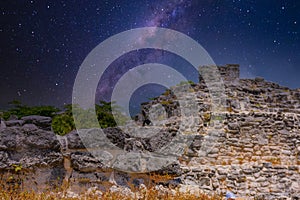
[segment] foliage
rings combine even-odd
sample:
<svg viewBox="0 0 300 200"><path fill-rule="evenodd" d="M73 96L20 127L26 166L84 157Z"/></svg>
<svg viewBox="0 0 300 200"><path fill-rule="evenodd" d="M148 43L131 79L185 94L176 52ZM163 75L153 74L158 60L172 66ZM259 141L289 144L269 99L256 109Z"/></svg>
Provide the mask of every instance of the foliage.
<svg viewBox="0 0 300 200"><path fill-rule="evenodd" d="M13 164L12 166L14 169L14 170L16 173L22 170L22 165Z"/></svg>
<svg viewBox="0 0 300 200"><path fill-rule="evenodd" d="M161 101L161 104L164 105L168 105L172 104L172 101L168 100L169 101Z"/></svg>
<svg viewBox="0 0 300 200"><path fill-rule="evenodd" d="M13 107L3 113L3 117L5 120L9 119L10 116L14 115L18 117L19 118L24 117L22 116L37 115L44 116L53 117L57 111L59 111L60 110L52 106L30 106L24 105L19 101L15 100L11 102L8 103Z"/></svg>
<svg viewBox="0 0 300 200"><path fill-rule="evenodd" d="M75 129L75 128L79 129L96 128L100 126L101 128L114 127L117 125L116 121L121 125L125 123L127 119L121 112L119 108L116 106L114 102L110 102L100 101L100 104L95 104L95 109L97 120L95 118L95 114L93 110L80 108L78 105L73 105L69 104L64 107L65 111L61 114L58 115L53 118L52 125L53 131L57 134L64 135ZM75 119L73 117L74 113L76 115ZM76 128L75 126L75 121L76 119Z"/></svg>
<svg viewBox="0 0 300 200"><path fill-rule="evenodd" d="M114 103L116 102L110 102L100 101L100 105L96 105L96 112L97 118L101 127L104 128L110 127L114 127L118 125L123 125L130 119L123 114L122 115L121 108Z"/></svg>
<svg viewBox="0 0 300 200"><path fill-rule="evenodd" d="M74 121L72 116L65 113L64 114L58 115L55 116L52 120L52 128L54 132L55 133L59 135L65 135L65 134L70 132L75 129L75 126Z"/></svg>
<svg viewBox="0 0 300 200"><path fill-rule="evenodd" d="M182 81L178 84L176 85L179 86L190 84L189 85L195 84L193 81L189 80L187 81Z"/></svg>
<svg viewBox="0 0 300 200"><path fill-rule="evenodd" d="M204 113L203 116L203 121L205 122L209 122L211 119L211 114L209 113Z"/></svg>
<svg viewBox="0 0 300 200"><path fill-rule="evenodd" d="M190 85L194 85L195 83L193 81L189 80L187 81L182 81L179 83L175 85L177 86ZM170 89L166 89L164 93L162 93L162 95L167 96L171 95L172 94L172 90ZM195 91L191 88L189 88L189 92L193 92ZM156 98L153 98L149 100L155 99Z"/></svg>
<svg viewBox="0 0 300 200"><path fill-rule="evenodd" d="M168 89L161 95L168 96L172 93L170 89Z"/></svg>
<svg viewBox="0 0 300 200"><path fill-rule="evenodd" d="M111 127L115 127L117 125L114 119L114 117L112 113L112 104L107 102L101 101L100 100L100 105L96 105L96 112L97 118L101 127L104 128Z"/></svg>
<svg viewBox="0 0 300 200"><path fill-rule="evenodd" d="M225 120L224 119L224 117L219 115L209 115L211 116L207 118L214 120L219 121Z"/></svg>
<svg viewBox="0 0 300 200"><path fill-rule="evenodd" d="M156 100L158 98L156 97L152 97L148 98L150 101Z"/></svg>
<svg viewBox="0 0 300 200"><path fill-rule="evenodd" d="M76 105L69 104L64 106L63 112L58 113L60 110L52 106L30 106L24 105L19 101L15 100L9 103L12 107L6 111L0 112L0 116L6 120L10 119L10 116L14 115L20 118L24 116L34 115L47 116L52 118L52 128L55 133L60 135L64 135L70 132L76 128L83 129L84 128L92 128L101 126L101 128L114 127L118 125L124 125L128 119L125 115L122 114L121 110L114 102L110 102L100 101L100 104L95 105L95 112L89 109L83 109ZM75 126L75 122L73 117L74 111L76 115L76 127ZM96 111L96 118L95 118L95 113Z"/></svg>

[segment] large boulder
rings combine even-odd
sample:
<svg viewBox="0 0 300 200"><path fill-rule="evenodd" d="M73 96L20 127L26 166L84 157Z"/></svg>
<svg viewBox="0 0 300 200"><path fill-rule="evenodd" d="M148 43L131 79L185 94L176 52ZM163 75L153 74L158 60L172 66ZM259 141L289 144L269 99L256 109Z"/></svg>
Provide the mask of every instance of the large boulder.
<svg viewBox="0 0 300 200"><path fill-rule="evenodd" d="M51 125L52 121L51 117L40 116L36 115L32 115L30 116L26 116L21 118L25 123L26 124L34 124L38 127L44 130L46 130L50 131L51 129Z"/></svg>
<svg viewBox="0 0 300 200"><path fill-rule="evenodd" d="M21 178L20 180L25 187L29 187L35 189L40 189L40 188L50 184L60 185L65 176L65 172L63 160L63 157L60 150L60 144L54 132L42 130L33 124L26 124L22 127L8 127L0 130L0 173L4 176Z"/></svg>

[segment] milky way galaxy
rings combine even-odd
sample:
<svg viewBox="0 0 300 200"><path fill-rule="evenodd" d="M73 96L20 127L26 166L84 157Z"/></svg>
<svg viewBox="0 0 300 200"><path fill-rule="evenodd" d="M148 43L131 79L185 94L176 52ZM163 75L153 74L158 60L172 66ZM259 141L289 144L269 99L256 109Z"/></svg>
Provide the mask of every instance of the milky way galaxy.
<svg viewBox="0 0 300 200"><path fill-rule="evenodd" d="M192 38L205 48L217 64L238 63L241 67L241 76L248 78L259 76L271 81L293 88L300 88L300 48L299 41L300 17L299 13L300 1L294 0L273 1L269 0L221 0L200 1L196 0L170 0L165 1L151 0L130 1L108 0L87 0L77 1L73 0L25 1L11 0L13 1L1 1L1 13L2 21L0 29L1 37L1 66L0 71L1 85L0 108L7 108L7 102L16 99L30 105L51 105L60 106L71 103L73 85L79 68L86 57L97 45L114 35L134 28L147 27L161 27L175 30L184 33ZM150 49L143 49L123 55L113 62L98 84L96 99L109 100L113 88L117 82L128 70L145 63L159 63L171 66L186 76L188 80L197 81L197 76L189 64L183 59L169 52ZM138 108L140 102L161 93L165 88L155 85L147 87L142 87L135 95L131 104ZM144 36L140 42L154 35L155 31Z"/></svg>

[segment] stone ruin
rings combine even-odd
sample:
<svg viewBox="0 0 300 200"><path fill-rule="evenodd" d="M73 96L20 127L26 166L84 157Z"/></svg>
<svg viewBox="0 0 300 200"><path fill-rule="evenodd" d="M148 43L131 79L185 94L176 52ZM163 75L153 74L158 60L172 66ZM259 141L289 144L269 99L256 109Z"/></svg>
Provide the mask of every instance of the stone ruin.
<svg viewBox="0 0 300 200"><path fill-rule="evenodd" d="M113 144L129 152L155 152L164 147L178 135L186 136L192 138L191 142L178 158L179 159L156 173L172 175L177 178L161 183L162 187L178 187L180 191L186 191L224 194L229 190L240 196L246 197L250 199L299 199L300 193L300 89L290 89L271 82L266 81L262 78L248 79L239 79L239 65L227 65L217 67L225 91L218 98L223 109L212 111L212 101L209 89L203 78L199 76L199 83L175 86L170 90L150 101L142 104L142 112L150 116L153 125L144 127L142 132L146 134L154 130L158 130L156 135L150 138L132 137L133 133L141 131L130 124L122 128L131 134L122 132L119 128L109 128L103 130ZM144 173L128 173L111 169L102 162L91 155L86 149L76 131L61 137L56 137L52 131L50 126L51 119L37 116L31 116L17 120L5 121L6 127L0 129L0 168L3 179L13 173L16 166L22 166L22 173L26 176L22 180L23 185L40 189L45 185L50 184L61 185L69 182L69 190L80 192L87 188L95 187L100 190L105 190L108 182L122 188L127 187L130 181L138 185L145 184L148 180ZM194 111L185 113L181 106ZM208 66L198 70L203 70L210 70ZM136 122L141 125L142 121Z"/></svg>
<svg viewBox="0 0 300 200"><path fill-rule="evenodd" d="M240 72L239 65L237 64L228 64L224 66L216 66L219 72L221 77L224 82L234 82L239 80L240 78ZM206 68L210 69L212 67L210 66L201 66L199 69L199 82L200 82L204 81L202 76L201 75L201 71L204 69L202 68Z"/></svg>

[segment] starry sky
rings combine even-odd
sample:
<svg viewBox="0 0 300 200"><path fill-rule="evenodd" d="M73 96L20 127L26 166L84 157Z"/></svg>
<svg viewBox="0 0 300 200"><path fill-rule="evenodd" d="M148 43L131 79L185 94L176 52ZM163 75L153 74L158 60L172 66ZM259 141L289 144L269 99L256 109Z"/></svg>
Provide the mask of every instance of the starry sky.
<svg viewBox="0 0 300 200"><path fill-rule="evenodd" d="M141 27L162 27L179 31L191 37L204 47L218 65L230 63L238 63L241 67L241 76L245 78L260 76L268 80L292 88L300 88L300 44L299 40L300 22L300 1L296 0L134 0L42 0L2 0L1 5L1 22L0 31L1 39L0 60L1 64L0 71L0 108L6 108L9 101L17 99L28 105L49 105L60 106L71 103L73 86L79 67L90 51L107 38L123 31ZM197 81L197 75L189 71L191 67L183 60L170 53L157 50L147 49L126 54L114 61L99 82L96 99L109 100L111 90L121 76L130 69L138 65L149 62L157 62L172 65L179 71L185 74L189 80ZM149 98L160 93L164 89L156 84L149 87L141 87L142 92L135 94L137 102L142 101L141 96Z"/></svg>

